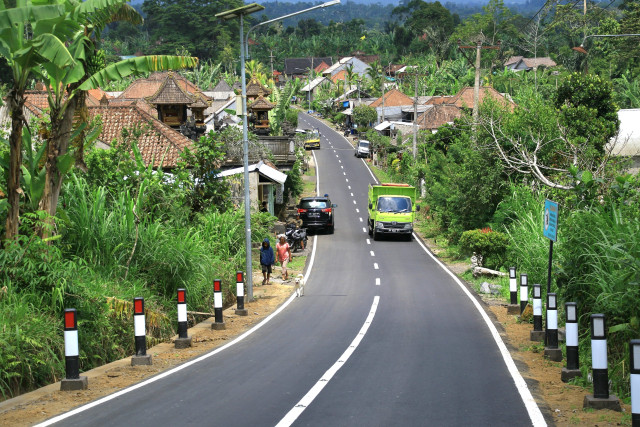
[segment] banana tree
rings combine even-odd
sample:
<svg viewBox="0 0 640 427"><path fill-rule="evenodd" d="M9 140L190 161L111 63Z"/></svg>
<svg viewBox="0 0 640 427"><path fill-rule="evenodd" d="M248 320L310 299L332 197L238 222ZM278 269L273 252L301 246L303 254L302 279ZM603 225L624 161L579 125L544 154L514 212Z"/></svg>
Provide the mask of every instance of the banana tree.
<svg viewBox="0 0 640 427"><path fill-rule="evenodd" d="M26 121L23 112L25 100L24 94L31 70L46 61L61 67L71 67L76 63L63 42L79 28L78 24L67 16L64 4L59 4L44 0L16 0L16 7L6 8L4 2L0 2L0 55L6 59L12 73L12 81L7 100L11 118L11 131L9 139L10 151L9 168L7 187L7 200L9 207L7 216L5 239L14 240L18 233L20 195L21 191L20 184L22 157L21 145L22 141L22 130Z"/></svg>
<svg viewBox="0 0 640 427"><path fill-rule="evenodd" d="M81 3L66 1L66 5L72 6L68 15L81 25L80 30L67 40L68 50L75 61L75 66L44 63L37 73L48 81L47 89L51 123L51 131L46 141L47 149L45 187L38 208L47 212L51 221L56 213L59 195L66 174L75 163L70 148L71 135L74 124L74 114L81 121L86 120L86 114L81 113L85 106L85 91L106 85L109 81L120 80L129 76L160 70L173 70L196 67L198 59L193 57L161 56L147 56L128 59L99 69L90 75L88 65L95 52L95 45L92 37L98 37L104 26L115 19L142 22L140 15L123 0L88 0ZM83 151L82 143L77 149ZM45 226L44 230L52 228Z"/></svg>

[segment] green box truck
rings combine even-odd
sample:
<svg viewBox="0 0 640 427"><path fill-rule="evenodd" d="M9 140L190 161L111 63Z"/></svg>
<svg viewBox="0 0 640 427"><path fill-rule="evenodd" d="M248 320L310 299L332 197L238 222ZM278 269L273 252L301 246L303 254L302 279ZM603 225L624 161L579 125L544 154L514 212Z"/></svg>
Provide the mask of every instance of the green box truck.
<svg viewBox="0 0 640 427"><path fill-rule="evenodd" d="M384 183L380 185L370 185L368 193L368 231L375 241L382 235L389 234L405 236L406 240L411 240L413 229L413 222L415 218L415 212L419 210L419 205L415 205L416 199L416 188L407 184Z"/></svg>

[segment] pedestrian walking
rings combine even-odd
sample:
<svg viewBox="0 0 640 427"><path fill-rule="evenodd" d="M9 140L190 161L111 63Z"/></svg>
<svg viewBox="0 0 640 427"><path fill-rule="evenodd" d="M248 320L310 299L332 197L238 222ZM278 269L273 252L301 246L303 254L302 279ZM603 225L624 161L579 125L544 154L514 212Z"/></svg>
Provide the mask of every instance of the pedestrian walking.
<svg viewBox="0 0 640 427"><path fill-rule="evenodd" d="M287 265L291 258L291 251L290 246L286 240L286 236L280 234L279 241L276 245L276 250L277 260L281 263L282 269L282 276L283 280L287 280L288 276Z"/></svg>
<svg viewBox="0 0 640 427"><path fill-rule="evenodd" d="M263 275L263 280L262 285L270 285L270 276L272 272L272 267L275 263L275 258L273 249L270 245L270 242L268 238L264 238L260 251L260 262Z"/></svg>

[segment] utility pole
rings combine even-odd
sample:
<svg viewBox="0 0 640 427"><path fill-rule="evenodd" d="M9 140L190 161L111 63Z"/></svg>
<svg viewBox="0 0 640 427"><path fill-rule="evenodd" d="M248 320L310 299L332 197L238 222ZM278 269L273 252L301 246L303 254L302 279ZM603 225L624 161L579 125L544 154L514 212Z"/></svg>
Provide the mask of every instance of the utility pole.
<svg viewBox="0 0 640 427"><path fill-rule="evenodd" d="M271 48L270 53L270 57L269 55L270 60L271 70L271 77L273 80L274 76L273 61L274 57L273 55L273 51Z"/></svg>
<svg viewBox="0 0 640 427"><path fill-rule="evenodd" d="M469 58L465 55L470 64L475 67L474 94L473 117L472 137L475 141L476 135L476 130L478 121L479 109L480 76L481 58L481 50L484 49L500 50L500 40L496 46L482 46L482 37L479 38L475 46L472 45L468 46L462 45L459 39L459 49L476 49L476 55L475 64L473 64Z"/></svg>
<svg viewBox="0 0 640 427"><path fill-rule="evenodd" d="M414 159L416 159L417 151L417 107L418 85L418 74L416 68L415 79L414 100L413 105L414 103L413 134L413 144L412 151Z"/></svg>
<svg viewBox="0 0 640 427"><path fill-rule="evenodd" d="M381 122L384 122L385 120L385 105L384 103L385 99L385 87L384 82L385 78L383 74L382 79L382 111Z"/></svg>

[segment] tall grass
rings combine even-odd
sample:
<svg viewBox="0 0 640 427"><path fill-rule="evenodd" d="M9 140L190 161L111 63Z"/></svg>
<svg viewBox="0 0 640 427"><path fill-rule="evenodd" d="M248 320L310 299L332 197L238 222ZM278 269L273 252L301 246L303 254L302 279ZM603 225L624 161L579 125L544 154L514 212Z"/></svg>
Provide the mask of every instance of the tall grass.
<svg viewBox="0 0 640 427"><path fill-rule="evenodd" d="M534 192L529 188L521 185L511 187L511 194L500 203L493 218L494 227L498 228L502 227L510 238L510 242L507 252L508 264L517 266L517 271L528 274L529 283L541 283L546 290L548 264L549 242L543 235L543 223L544 195ZM561 246L559 242L554 248Z"/></svg>

